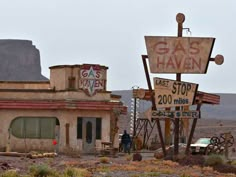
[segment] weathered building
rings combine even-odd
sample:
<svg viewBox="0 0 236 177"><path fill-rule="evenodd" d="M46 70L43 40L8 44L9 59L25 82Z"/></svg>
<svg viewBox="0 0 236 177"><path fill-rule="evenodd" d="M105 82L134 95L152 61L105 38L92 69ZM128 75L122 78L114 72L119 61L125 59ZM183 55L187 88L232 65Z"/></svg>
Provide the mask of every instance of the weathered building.
<svg viewBox="0 0 236 177"><path fill-rule="evenodd" d="M118 132L117 121L121 114L126 113L126 108L120 100L121 96L113 95L106 89L107 77L107 67L99 65L82 64L84 65L63 65L50 67L50 80L46 81L30 82L0 81L0 149L4 149L9 148L13 151L29 151L33 150L50 151L56 150L60 152L63 152L69 149L87 153L94 151L96 147L101 147L101 142L112 142L114 147L118 147ZM57 143L55 146L55 140Z"/></svg>

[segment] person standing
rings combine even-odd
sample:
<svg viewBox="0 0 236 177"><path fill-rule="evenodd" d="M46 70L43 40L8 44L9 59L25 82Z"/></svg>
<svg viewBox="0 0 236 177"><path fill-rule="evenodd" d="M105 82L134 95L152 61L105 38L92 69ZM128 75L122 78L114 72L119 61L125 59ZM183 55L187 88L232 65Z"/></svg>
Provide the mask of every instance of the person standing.
<svg viewBox="0 0 236 177"><path fill-rule="evenodd" d="M129 153L130 154L131 143L131 139L129 134L128 134L126 130L124 130L124 133L121 138L121 142L123 147L123 149L125 153Z"/></svg>

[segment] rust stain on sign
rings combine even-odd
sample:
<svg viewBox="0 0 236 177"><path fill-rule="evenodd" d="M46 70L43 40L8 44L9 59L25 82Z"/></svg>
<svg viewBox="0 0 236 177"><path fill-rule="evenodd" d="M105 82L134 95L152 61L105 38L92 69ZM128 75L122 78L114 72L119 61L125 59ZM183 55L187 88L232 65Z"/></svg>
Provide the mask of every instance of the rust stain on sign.
<svg viewBox="0 0 236 177"><path fill-rule="evenodd" d="M168 79L156 78L158 77L154 78L154 82L155 98L156 106L160 108L162 107L166 107L183 106L193 105L195 96L197 91L198 85L193 83L183 82Z"/></svg>
<svg viewBox="0 0 236 177"><path fill-rule="evenodd" d="M206 73L215 38L209 38L187 37L173 37L145 36L145 41L149 60L149 64L151 73Z"/></svg>

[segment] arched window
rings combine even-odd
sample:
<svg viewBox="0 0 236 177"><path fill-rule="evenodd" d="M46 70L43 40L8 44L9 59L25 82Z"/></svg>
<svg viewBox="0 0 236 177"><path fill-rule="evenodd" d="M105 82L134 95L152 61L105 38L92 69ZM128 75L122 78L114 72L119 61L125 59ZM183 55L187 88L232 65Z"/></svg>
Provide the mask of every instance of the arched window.
<svg viewBox="0 0 236 177"><path fill-rule="evenodd" d="M10 126L12 134L13 135L18 138L28 138L47 139L51 139L55 138L55 127L58 123L59 122L57 118L53 117L18 117L13 120L12 121Z"/></svg>

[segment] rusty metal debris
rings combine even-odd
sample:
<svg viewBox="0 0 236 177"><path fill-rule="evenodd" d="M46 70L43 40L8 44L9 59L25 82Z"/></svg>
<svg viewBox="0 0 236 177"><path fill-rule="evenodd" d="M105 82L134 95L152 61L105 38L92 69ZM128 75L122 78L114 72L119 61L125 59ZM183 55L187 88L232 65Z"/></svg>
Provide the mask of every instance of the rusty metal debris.
<svg viewBox="0 0 236 177"><path fill-rule="evenodd" d="M210 143L207 147L206 154L223 154L223 152L225 152L229 147L233 146L234 142L234 138L232 134L230 133L224 133L220 134L220 137L215 136L211 137L210 142Z"/></svg>

